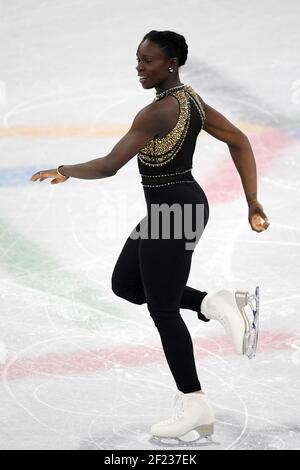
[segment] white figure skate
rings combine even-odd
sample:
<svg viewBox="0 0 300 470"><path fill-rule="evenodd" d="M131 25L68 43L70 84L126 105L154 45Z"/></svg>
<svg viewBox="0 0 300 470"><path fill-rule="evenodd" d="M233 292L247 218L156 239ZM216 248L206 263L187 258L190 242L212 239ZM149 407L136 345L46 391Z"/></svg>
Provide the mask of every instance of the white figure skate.
<svg viewBox="0 0 300 470"><path fill-rule="evenodd" d="M170 418L152 425L151 430L152 437L150 441L155 444L167 446L178 446L179 443L182 446L201 446L214 444L211 437L213 433L214 421L214 413L212 408L206 401L204 392L200 391L186 394L179 392L175 395L174 403L175 407L174 415Z"/></svg>
<svg viewBox="0 0 300 470"><path fill-rule="evenodd" d="M255 294L250 295L249 292L234 290L236 289L225 289L211 294L207 294L202 301L201 306L201 312L209 319L214 319L219 321L224 327L232 342L235 351L240 355L245 355L250 359L255 357L258 339L259 311L259 287L257 286L255 290Z"/></svg>

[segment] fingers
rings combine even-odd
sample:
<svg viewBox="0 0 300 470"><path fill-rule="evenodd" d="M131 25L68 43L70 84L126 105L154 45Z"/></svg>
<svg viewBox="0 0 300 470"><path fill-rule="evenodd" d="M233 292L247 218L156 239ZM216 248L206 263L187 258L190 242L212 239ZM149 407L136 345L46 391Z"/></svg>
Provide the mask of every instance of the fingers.
<svg viewBox="0 0 300 470"><path fill-rule="evenodd" d="M65 181L69 178L63 177L65 178L58 178L56 172L55 172L51 170L47 171L40 171L32 175L30 179L32 181L37 181L39 180L41 182L48 178L53 178L53 180L51 182L51 184L57 184Z"/></svg>
<svg viewBox="0 0 300 470"><path fill-rule="evenodd" d="M267 215L265 213L261 204L259 204L252 207L251 206L250 212L253 215L260 215L263 219L267 219Z"/></svg>
<svg viewBox="0 0 300 470"><path fill-rule="evenodd" d="M267 217L268 216L262 217L257 214L253 216L252 217L250 223L253 230L257 232L261 232L265 230L269 227L270 223Z"/></svg>
<svg viewBox="0 0 300 470"><path fill-rule="evenodd" d="M265 229L263 227L262 225L260 229L256 226L256 227L252 225L251 226L253 231L254 231L258 233L263 232Z"/></svg>
<svg viewBox="0 0 300 470"><path fill-rule="evenodd" d="M267 216L264 211L262 206L260 203L256 202L256 203L250 206L249 207L249 217L248 219L252 229L253 230L257 232L261 232L267 229L268 228L270 224Z"/></svg>
<svg viewBox="0 0 300 470"><path fill-rule="evenodd" d="M30 179L32 180L30 181L37 181L40 177L40 172L33 174Z"/></svg>
<svg viewBox="0 0 300 470"><path fill-rule="evenodd" d="M42 181L49 177L50 175L48 173L41 171L38 172L32 175L30 179L33 181L38 181L36 180Z"/></svg>

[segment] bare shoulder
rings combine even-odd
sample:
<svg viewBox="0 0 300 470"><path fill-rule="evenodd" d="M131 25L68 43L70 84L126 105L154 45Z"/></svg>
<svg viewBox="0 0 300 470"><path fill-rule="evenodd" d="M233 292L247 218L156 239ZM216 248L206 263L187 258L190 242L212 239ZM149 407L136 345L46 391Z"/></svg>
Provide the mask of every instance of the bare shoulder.
<svg viewBox="0 0 300 470"><path fill-rule="evenodd" d="M170 107L169 100L165 99L152 102L140 110L135 117L132 124L132 129L137 129L142 128L151 130L154 134L158 134L162 130L164 122L168 119L169 113L175 109Z"/></svg>
<svg viewBox="0 0 300 470"><path fill-rule="evenodd" d="M154 105L157 103L150 103L139 111L136 115L132 123L132 128L135 129L144 128L151 129L155 133L159 130L159 123L161 116L161 111L160 107Z"/></svg>
<svg viewBox="0 0 300 470"><path fill-rule="evenodd" d="M144 107L138 112L136 117L138 117L142 119L151 119L156 116L157 111L157 107L154 105L157 103L150 103Z"/></svg>

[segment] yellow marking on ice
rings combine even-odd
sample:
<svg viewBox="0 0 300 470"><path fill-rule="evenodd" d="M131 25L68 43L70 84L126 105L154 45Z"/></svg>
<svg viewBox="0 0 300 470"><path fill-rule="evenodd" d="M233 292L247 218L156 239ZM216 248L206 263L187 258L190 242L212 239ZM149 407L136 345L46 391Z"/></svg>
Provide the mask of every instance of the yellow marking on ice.
<svg viewBox="0 0 300 470"><path fill-rule="evenodd" d="M16 139L20 138L27 139L51 139L74 138L90 138L113 137L122 137L129 129L131 124L110 124L88 125L65 125L33 125L29 126L23 125L14 125L7 127L0 126L0 138L5 139ZM236 126L246 133L249 132L253 133L273 129L259 125L247 123L240 123ZM207 133L203 131L203 136L207 137Z"/></svg>

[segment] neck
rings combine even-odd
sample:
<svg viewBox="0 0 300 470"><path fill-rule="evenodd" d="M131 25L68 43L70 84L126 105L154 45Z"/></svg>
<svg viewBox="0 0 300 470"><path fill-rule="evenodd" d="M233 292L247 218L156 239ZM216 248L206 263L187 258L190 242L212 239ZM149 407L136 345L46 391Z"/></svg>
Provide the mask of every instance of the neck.
<svg viewBox="0 0 300 470"><path fill-rule="evenodd" d="M178 76L171 79L173 80L168 80L160 84L156 87L155 88L157 94L159 94L171 88L182 85L182 84L178 75L176 75Z"/></svg>

